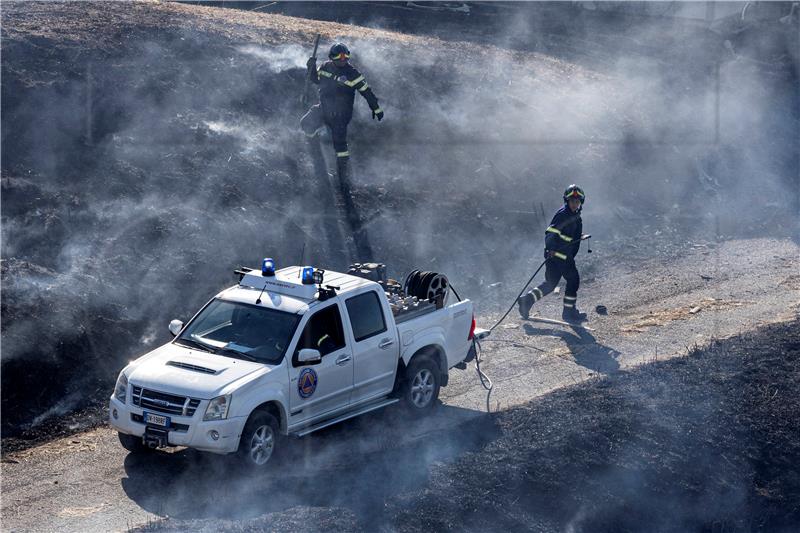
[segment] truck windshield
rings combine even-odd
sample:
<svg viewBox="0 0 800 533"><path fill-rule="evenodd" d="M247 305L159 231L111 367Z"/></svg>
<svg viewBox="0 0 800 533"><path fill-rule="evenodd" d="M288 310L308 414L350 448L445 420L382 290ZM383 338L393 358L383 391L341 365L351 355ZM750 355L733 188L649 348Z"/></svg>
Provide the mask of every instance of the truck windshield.
<svg viewBox="0 0 800 533"><path fill-rule="evenodd" d="M221 355L256 361L271 364L279 363L284 355L300 319L299 315L253 305L215 299L204 308L200 313L174 341L178 344L204 350Z"/></svg>

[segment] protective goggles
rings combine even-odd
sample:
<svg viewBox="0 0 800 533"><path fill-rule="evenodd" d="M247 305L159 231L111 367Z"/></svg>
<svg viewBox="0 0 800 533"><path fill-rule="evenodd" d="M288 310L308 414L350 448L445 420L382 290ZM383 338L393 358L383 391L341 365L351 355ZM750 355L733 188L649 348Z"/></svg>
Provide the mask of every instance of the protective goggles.
<svg viewBox="0 0 800 533"><path fill-rule="evenodd" d="M584 194L577 190L572 190L574 191L571 191L564 196L567 198L575 198L582 199L586 196Z"/></svg>
<svg viewBox="0 0 800 533"><path fill-rule="evenodd" d="M329 56L331 60L345 60L350 58L350 54L347 54L342 52L336 55L333 55Z"/></svg>

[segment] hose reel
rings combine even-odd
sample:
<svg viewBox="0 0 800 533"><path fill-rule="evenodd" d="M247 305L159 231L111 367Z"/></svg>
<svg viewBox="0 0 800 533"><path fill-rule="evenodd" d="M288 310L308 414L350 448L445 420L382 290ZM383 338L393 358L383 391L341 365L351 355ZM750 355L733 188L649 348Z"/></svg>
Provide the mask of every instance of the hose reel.
<svg viewBox="0 0 800 533"><path fill-rule="evenodd" d="M420 300L426 300L432 302L438 302L440 298L442 307L445 303L447 298L449 284L445 275L434 272L414 270L406 277L403 288L403 292L408 296L415 296Z"/></svg>

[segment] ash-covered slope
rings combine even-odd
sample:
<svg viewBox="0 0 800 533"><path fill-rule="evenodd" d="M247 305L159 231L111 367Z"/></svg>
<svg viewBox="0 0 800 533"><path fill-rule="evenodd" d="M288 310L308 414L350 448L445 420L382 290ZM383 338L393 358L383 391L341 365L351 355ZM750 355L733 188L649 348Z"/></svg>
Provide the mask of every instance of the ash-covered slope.
<svg viewBox="0 0 800 533"><path fill-rule="evenodd" d="M322 33L323 45L345 39L388 115L380 125L368 121L367 107L360 102L351 129L356 204L365 220L375 254L396 276L414 267L443 271L471 297L488 296L482 288L500 280L516 286L540 252L541 232L566 183L579 181L591 195L584 214L596 233L627 238L660 229L682 235L691 230L712 235L787 230L793 199L782 194L798 165L790 144L797 134L797 115L784 113L795 94L785 88L792 74L776 66L766 78L757 62L729 54L723 46L706 47L695 57L673 56L668 49L627 55L624 42L659 34L658 25L631 26L618 42L606 38L597 67L503 45L526 30L525 20L498 33L496 45L449 33L446 39L282 16L177 4L143 3L17 3L2 6L2 231L3 436L86 404L100 405L124 362L166 340L168 319L187 317L213 293L232 281L230 269L270 254L282 263L304 262L342 269L352 260L347 234L329 238L339 213L298 127L305 61L316 33ZM590 42L582 46L590 58L599 54ZM584 34L602 34L602 20ZM506 304L483 298L483 307Z"/></svg>

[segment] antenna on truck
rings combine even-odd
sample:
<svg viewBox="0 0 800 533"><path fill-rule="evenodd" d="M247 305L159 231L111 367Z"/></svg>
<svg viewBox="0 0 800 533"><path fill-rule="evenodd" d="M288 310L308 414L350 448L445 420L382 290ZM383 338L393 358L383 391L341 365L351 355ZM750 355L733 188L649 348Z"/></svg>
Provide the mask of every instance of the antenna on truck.
<svg viewBox="0 0 800 533"><path fill-rule="evenodd" d="M262 296L264 291L266 288L267 284L265 283L255 303L258 304L262 303L261 302L261 296Z"/></svg>

